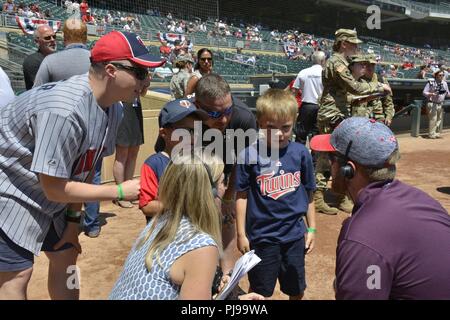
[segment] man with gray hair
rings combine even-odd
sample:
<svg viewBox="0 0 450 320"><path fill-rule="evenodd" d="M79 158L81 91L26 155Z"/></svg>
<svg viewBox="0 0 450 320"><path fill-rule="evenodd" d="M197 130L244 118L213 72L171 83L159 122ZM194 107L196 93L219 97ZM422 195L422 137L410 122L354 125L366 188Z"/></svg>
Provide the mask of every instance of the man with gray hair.
<svg viewBox="0 0 450 320"><path fill-rule="evenodd" d="M297 120L296 133L296 141L305 144L308 136L311 139L314 135L318 134L317 122L318 100L323 93L322 76L323 66L325 65L326 57L325 53L322 51L315 51L312 56L313 66L300 71L292 87L302 92L302 103Z"/></svg>
<svg viewBox="0 0 450 320"><path fill-rule="evenodd" d="M450 251L448 245L450 241L450 217L441 204L422 191L396 179L396 164L400 157L398 142L394 134L386 125L375 120L361 117L351 117L342 121L331 134L316 135L311 141L311 149L328 153L331 167L332 181L332 190L340 194L347 194L355 204L351 217L344 222L339 236L336 254L336 299L405 300L450 299Z"/></svg>
<svg viewBox="0 0 450 320"><path fill-rule="evenodd" d="M38 51L26 57L23 63L23 71L26 89L27 91L33 87L35 78L41 64L45 57L55 52L57 48L56 41L56 35L53 29L48 25L40 25L34 32L34 40L38 47Z"/></svg>

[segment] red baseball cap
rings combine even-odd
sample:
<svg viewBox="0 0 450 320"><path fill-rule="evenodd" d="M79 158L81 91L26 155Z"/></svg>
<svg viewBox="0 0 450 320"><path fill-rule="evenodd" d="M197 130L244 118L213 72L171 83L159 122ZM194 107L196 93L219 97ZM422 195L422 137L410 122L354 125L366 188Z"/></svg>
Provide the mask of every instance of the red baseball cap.
<svg viewBox="0 0 450 320"><path fill-rule="evenodd" d="M330 139L331 141L331 134L323 134L321 135L317 135L312 138L310 142L310 148L315 151L324 152L333 152L337 150L332 146Z"/></svg>
<svg viewBox="0 0 450 320"><path fill-rule="evenodd" d="M153 68L159 67L165 64L166 60L158 57L150 54L142 40L139 36L133 33L125 32L113 31L101 37L95 44L91 51L91 62L100 62L120 60L129 60L142 67Z"/></svg>

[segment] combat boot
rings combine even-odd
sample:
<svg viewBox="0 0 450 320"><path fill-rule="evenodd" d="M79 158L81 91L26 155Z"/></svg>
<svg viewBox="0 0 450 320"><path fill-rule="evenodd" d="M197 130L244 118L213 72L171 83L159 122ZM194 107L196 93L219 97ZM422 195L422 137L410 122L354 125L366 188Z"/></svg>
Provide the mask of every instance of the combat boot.
<svg viewBox="0 0 450 320"><path fill-rule="evenodd" d="M347 213L351 213L353 209L354 204L353 204L352 200L349 199L348 196L342 195L338 195L336 199L337 199L338 204L338 208L343 211Z"/></svg>
<svg viewBox="0 0 450 320"><path fill-rule="evenodd" d="M314 199L316 212L320 212L327 215L337 215L338 211L337 209L329 206L324 200L324 191L322 190L317 190L314 194Z"/></svg>

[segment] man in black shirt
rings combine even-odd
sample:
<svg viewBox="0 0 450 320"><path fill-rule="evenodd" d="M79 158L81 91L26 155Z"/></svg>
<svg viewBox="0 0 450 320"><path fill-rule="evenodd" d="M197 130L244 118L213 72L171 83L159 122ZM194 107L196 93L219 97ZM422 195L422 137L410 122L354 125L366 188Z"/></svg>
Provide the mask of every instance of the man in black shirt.
<svg viewBox="0 0 450 320"><path fill-rule="evenodd" d="M35 41L38 46L38 51L26 57L23 63L23 71L26 88L28 90L33 87L35 78L41 64L43 60L46 56L55 52L56 50L56 34L50 26L46 25L41 25L36 29L34 33L34 37Z"/></svg>

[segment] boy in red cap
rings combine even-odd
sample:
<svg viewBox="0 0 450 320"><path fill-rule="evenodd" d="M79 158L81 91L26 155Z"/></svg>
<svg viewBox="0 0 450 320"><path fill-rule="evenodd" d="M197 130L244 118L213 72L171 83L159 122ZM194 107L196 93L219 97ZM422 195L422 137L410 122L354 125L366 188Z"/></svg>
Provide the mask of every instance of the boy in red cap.
<svg viewBox="0 0 450 320"><path fill-rule="evenodd" d="M114 152L117 128L122 114L120 101L133 102L138 96L144 86L148 86L149 80L148 68L160 66L166 62L152 59L141 39L135 34L114 31L99 39L91 53L91 67L87 74L75 76L64 81L49 83L26 92L0 111L0 119L3 124L0 128L0 145L5 147L0 148L0 299L26 299L27 288L33 269L34 256L44 250L49 260L49 294L52 299L79 299L79 281L71 281L78 254L82 251L78 239L81 206L83 202L114 200L136 200L139 194L139 180L130 180L116 186L97 186L89 183L98 158Z"/></svg>

